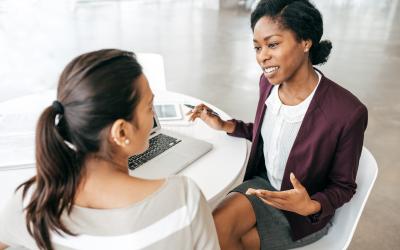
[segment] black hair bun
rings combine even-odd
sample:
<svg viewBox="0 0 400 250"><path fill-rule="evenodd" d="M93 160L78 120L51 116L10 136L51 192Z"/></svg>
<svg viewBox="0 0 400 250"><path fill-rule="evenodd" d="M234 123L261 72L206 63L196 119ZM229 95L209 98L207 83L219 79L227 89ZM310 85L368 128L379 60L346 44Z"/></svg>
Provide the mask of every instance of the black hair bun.
<svg viewBox="0 0 400 250"><path fill-rule="evenodd" d="M331 41L327 40L322 40L317 44L313 44L310 51L310 55L311 61L313 65L323 64L323 63L327 62L328 58L332 48L332 44Z"/></svg>

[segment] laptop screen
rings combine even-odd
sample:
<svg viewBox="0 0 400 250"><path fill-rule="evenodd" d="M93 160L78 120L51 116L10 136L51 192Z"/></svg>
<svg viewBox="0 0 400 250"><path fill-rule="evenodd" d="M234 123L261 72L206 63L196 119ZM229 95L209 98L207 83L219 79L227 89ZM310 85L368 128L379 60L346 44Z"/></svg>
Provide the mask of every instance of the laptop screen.
<svg viewBox="0 0 400 250"><path fill-rule="evenodd" d="M153 127L151 131L151 135L152 134L158 130L161 129L161 125L160 124L156 113L154 111L153 120Z"/></svg>
<svg viewBox="0 0 400 250"><path fill-rule="evenodd" d="M157 127L157 122L154 116L153 117L153 129Z"/></svg>

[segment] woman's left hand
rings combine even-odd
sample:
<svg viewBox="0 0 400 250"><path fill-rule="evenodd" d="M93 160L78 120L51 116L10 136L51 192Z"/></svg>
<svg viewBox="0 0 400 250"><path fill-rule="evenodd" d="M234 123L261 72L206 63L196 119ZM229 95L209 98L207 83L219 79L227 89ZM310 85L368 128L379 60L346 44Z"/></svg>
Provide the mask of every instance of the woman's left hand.
<svg viewBox="0 0 400 250"><path fill-rule="evenodd" d="M311 199L307 191L303 185L297 180L293 173L290 174L290 180L294 188L289 190L283 191L271 191L259 189L255 189L249 188L245 194L251 195L255 195L261 199L265 203L269 205L279 209L293 212L301 215L306 216L316 213L320 211L321 207L320 203L316 201Z"/></svg>

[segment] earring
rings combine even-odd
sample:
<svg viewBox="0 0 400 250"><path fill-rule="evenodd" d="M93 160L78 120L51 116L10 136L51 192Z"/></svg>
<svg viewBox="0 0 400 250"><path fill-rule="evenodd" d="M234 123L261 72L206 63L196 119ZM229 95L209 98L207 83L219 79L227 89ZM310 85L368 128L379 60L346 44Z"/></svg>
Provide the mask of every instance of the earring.
<svg viewBox="0 0 400 250"><path fill-rule="evenodd" d="M127 145L131 142L130 141L129 139L125 139L125 142L124 140L125 145Z"/></svg>

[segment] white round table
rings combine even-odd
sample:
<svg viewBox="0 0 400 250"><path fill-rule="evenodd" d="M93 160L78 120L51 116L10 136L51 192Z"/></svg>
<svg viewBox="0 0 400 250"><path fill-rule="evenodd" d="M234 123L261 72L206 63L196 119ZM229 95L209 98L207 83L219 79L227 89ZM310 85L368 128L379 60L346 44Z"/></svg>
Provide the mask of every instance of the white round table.
<svg viewBox="0 0 400 250"><path fill-rule="evenodd" d="M203 140L207 141L213 144L213 149L205 155L200 158L179 173L189 177L195 181L203 192L211 207L214 208L232 188L242 182L249 152L249 143L244 139L231 137L220 131L215 131L198 119L192 123L184 123L180 124L168 122L161 122L163 129L168 129ZM0 129L2 123L7 122L8 116L12 119L21 119L19 129L17 124L17 129L24 130L25 141L15 140L16 144L23 143L27 144L21 149L28 153L21 153L20 147L12 147L13 143L4 141L5 137L0 135L0 150L8 149L7 161L0 159L0 208L2 207L15 188L26 179L35 174L34 155L34 130L39 114L57 98L54 90L49 90L44 92L17 98L0 103ZM173 92L165 91L155 92L155 103L188 103L196 105L202 102L201 100L185 95ZM222 119L226 120L231 118L225 112L209 104L205 103L220 115ZM13 132L17 131L1 131L0 133ZM14 137L8 137L8 139L14 139ZM15 135L17 139L20 135Z"/></svg>

